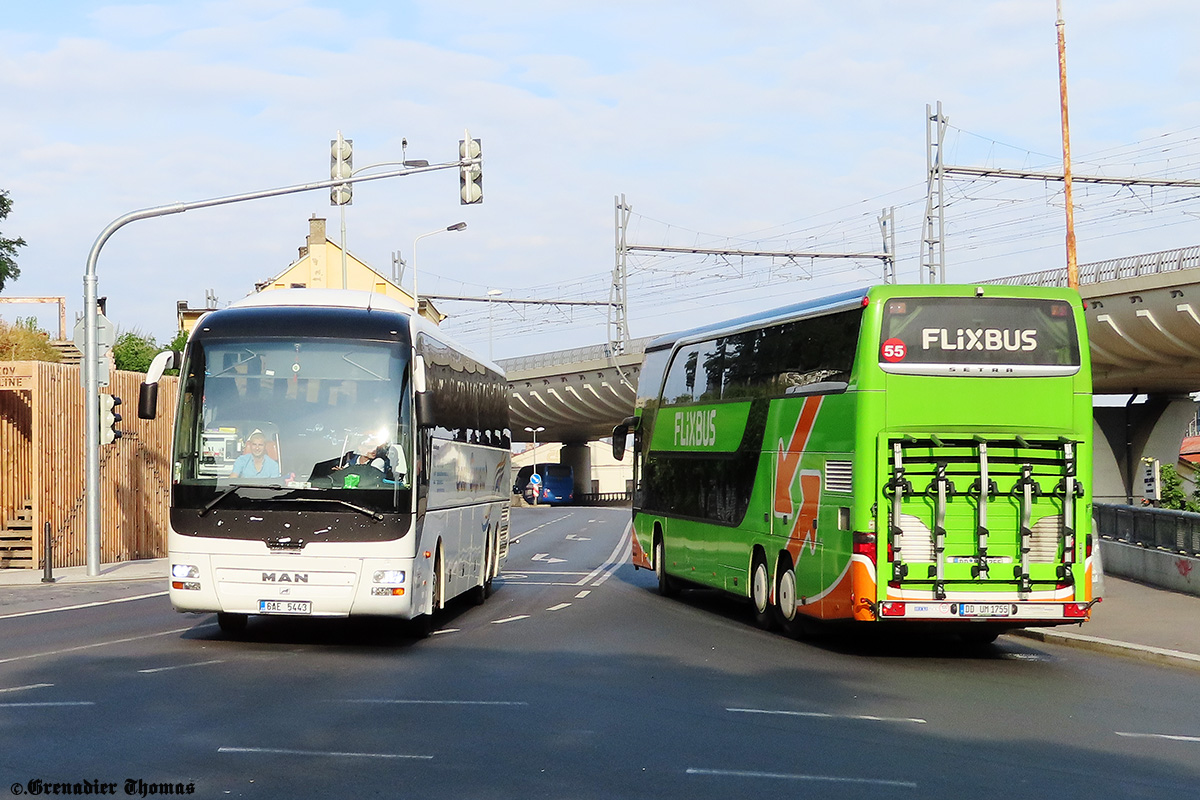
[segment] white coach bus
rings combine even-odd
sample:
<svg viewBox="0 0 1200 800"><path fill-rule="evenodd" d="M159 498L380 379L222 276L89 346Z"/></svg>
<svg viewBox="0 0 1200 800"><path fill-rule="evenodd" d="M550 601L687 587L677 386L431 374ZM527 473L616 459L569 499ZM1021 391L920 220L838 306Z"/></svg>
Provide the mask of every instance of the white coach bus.
<svg viewBox="0 0 1200 800"><path fill-rule="evenodd" d="M508 549L510 441L507 382L498 368L465 352L404 305L381 294L341 290L291 289L266 291L204 316L193 331L182 358L173 452L168 544L171 604L181 612L216 612L220 628L229 635L242 632L250 615L333 617L373 615L415 620L417 634L428 634L431 616L449 600L465 593L483 603L506 558ZM164 352L149 372L139 400L139 416L155 416L158 377L181 357Z"/></svg>

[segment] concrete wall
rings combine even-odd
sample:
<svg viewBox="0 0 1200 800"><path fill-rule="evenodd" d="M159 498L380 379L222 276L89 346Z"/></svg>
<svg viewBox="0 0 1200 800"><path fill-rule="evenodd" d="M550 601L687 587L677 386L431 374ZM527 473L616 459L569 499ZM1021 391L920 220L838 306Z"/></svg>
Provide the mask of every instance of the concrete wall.
<svg viewBox="0 0 1200 800"><path fill-rule="evenodd" d="M1126 578L1165 589L1200 596L1200 560L1164 551L1101 539L1101 556L1104 572L1108 575Z"/></svg>

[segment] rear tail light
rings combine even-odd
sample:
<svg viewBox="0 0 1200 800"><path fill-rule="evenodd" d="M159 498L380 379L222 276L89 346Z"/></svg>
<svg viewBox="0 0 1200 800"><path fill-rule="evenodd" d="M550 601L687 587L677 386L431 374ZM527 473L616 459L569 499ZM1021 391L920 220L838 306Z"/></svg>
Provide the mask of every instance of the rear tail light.
<svg viewBox="0 0 1200 800"><path fill-rule="evenodd" d="M901 602L895 602L883 601L879 603L880 615L886 617L899 617L905 615L905 603Z"/></svg>
<svg viewBox="0 0 1200 800"><path fill-rule="evenodd" d="M874 533L864 532L855 532L853 535L853 545L852 543L853 554L867 557L872 562L876 562L877 550L877 538Z"/></svg>
<svg viewBox="0 0 1200 800"><path fill-rule="evenodd" d="M1083 618L1087 617L1090 605L1087 603L1066 603L1064 606L1064 617L1071 618Z"/></svg>

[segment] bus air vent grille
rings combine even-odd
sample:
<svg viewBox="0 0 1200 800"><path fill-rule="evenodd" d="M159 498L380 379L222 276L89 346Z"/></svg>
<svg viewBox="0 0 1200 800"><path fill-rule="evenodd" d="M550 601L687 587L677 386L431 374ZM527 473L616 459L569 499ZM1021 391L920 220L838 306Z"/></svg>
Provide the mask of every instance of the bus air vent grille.
<svg viewBox="0 0 1200 800"><path fill-rule="evenodd" d="M1034 563L1056 563L1059 556L1059 545L1062 533L1063 519L1061 515L1050 515L1040 519L1031 527L1032 537L1030 545L1030 560Z"/></svg>
<svg viewBox="0 0 1200 800"><path fill-rule="evenodd" d="M852 461L837 461L831 460L826 462L824 475L825 487L826 491L850 494L852 490Z"/></svg>

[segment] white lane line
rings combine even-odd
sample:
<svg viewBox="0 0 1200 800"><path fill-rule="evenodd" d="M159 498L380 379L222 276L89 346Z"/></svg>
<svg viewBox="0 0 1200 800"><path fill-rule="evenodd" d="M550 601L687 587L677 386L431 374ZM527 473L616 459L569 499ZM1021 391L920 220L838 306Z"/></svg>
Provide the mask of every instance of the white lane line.
<svg viewBox="0 0 1200 800"><path fill-rule="evenodd" d="M690 775L697 775L723 777L756 778L837 783L848 784L862 784L917 789L918 785L914 782L895 780L797 774L734 770L724 770L689 768L685 772Z"/></svg>
<svg viewBox="0 0 1200 800"><path fill-rule="evenodd" d="M573 515L570 513L546 522L514 537L510 537L510 543L518 543L522 538L540 530L548 526L569 518Z"/></svg>
<svg viewBox="0 0 1200 800"><path fill-rule="evenodd" d="M151 674L182 669L225 663L225 660L211 660L200 662L171 666L138 670L138 674Z"/></svg>
<svg viewBox="0 0 1200 800"><path fill-rule="evenodd" d="M556 611L564 609L572 604L568 602L563 602L551 607L550 607L545 610L550 611Z"/></svg>
<svg viewBox="0 0 1200 800"><path fill-rule="evenodd" d="M0 703L0 708L18 708L41 707L63 707L86 706L94 706L96 702L90 701L49 701L47 702L28 702Z"/></svg>
<svg viewBox="0 0 1200 800"><path fill-rule="evenodd" d="M508 573L503 573L500 577L505 580L519 576L581 576L589 574L582 571L560 571L523 569L518 572Z"/></svg>
<svg viewBox="0 0 1200 800"><path fill-rule="evenodd" d="M529 615L518 615L515 616L498 620L493 620L490 624L503 624L529 618Z"/></svg>
<svg viewBox="0 0 1200 800"><path fill-rule="evenodd" d="M108 600L55 608L13 613L0 616L0 620L74 610L134 601L156 597L166 596L168 592L164 591L123 598Z"/></svg>
<svg viewBox="0 0 1200 800"><path fill-rule="evenodd" d="M0 688L0 693L4 693L15 692L33 689L46 688L54 686L54 684L46 683L42 683L40 684L33 684L29 685L5 688Z"/></svg>
<svg viewBox="0 0 1200 800"><path fill-rule="evenodd" d="M555 586L576 587L580 585L578 582L555 582L533 581L511 580L505 580L505 586Z"/></svg>
<svg viewBox="0 0 1200 800"><path fill-rule="evenodd" d="M407 699L371 699L348 699L342 702L351 703L375 704L418 705L445 705L498 706L529 706L527 701L495 701L473 700L429 700Z"/></svg>
<svg viewBox="0 0 1200 800"><path fill-rule="evenodd" d="M919 724L927 724L927 720L919 718L887 717L872 715L842 715L820 712L811 712L739 708L726 708L727 712L740 713L787 716L833 719L846 719L891 722L899 722Z"/></svg>
<svg viewBox="0 0 1200 800"><path fill-rule="evenodd" d="M453 628L445 628L432 631L430 635L438 635L452 633L456 632L460 632L461 629Z"/></svg>
<svg viewBox="0 0 1200 800"><path fill-rule="evenodd" d="M202 628L217 627L212 623L206 625L184 627L145 635L98 642L90 644L31 654L0 659L0 664L60 655L113 645L133 642L196 630Z"/></svg>
<svg viewBox="0 0 1200 800"><path fill-rule="evenodd" d="M574 597L577 599L581 599L585 597L590 594L590 590L582 590Z"/></svg>
<svg viewBox="0 0 1200 800"><path fill-rule="evenodd" d="M218 753L262 754L273 755L288 755L348 758L400 759L419 760L433 760L433 755L422 755L387 753L340 752L332 751L315 751L280 748L232 747L222 746L218 748Z"/></svg>
<svg viewBox="0 0 1200 800"><path fill-rule="evenodd" d="M614 549L605 562L579 581L577 585L583 586L594 580L593 586L598 586L605 582L628 558L627 553L631 545L632 520L627 525L622 535Z"/></svg>
<svg viewBox="0 0 1200 800"><path fill-rule="evenodd" d="M1129 738L1145 738L1162 739L1174 741L1193 742L1200 743L1200 736L1168 734L1125 732L1116 731L1116 735Z"/></svg>

